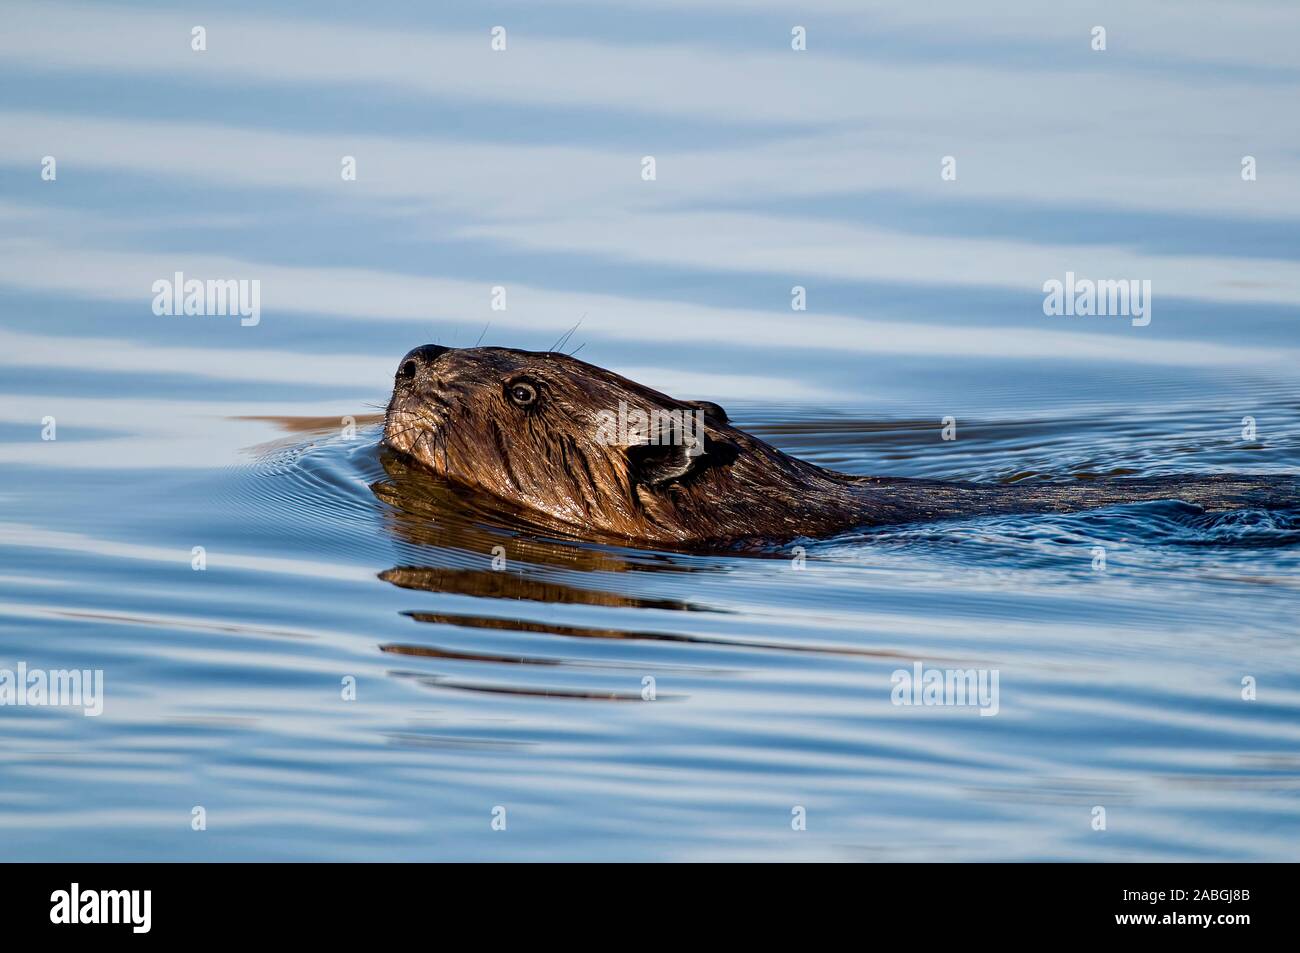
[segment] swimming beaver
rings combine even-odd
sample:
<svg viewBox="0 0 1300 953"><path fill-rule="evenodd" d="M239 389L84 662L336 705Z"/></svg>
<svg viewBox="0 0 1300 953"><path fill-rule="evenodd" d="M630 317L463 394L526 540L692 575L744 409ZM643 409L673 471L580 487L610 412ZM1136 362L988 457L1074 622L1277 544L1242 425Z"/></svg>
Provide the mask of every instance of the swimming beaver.
<svg viewBox="0 0 1300 953"><path fill-rule="evenodd" d="M385 420L384 443L440 476L500 498L581 531L643 542L693 546L759 542L779 543L802 537L822 537L854 527L1006 513L1067 512L1144 500L1176 499L1211 510L1296 503L1297 477L1224 475L1100 480L1070 485L1004 485L848 475L801 461L732 426L722 408L710 402L678 400L565 354L490 347L458 349L429 345L413 349L400 362Z"/></svg>

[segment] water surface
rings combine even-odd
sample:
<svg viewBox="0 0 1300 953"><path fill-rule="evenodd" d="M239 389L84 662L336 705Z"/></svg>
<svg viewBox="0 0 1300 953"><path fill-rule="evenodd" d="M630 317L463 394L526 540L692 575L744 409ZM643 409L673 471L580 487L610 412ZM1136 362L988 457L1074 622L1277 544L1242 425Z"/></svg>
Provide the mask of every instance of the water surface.
<svg viewBox="0 0 1300 953"><path fill-rule="evenodd" d="M500 4L484 13L439 6L259 5L9 3L0 40L0 667L103 669L105 713L0 706L0 859L404 859L1295 860L1300 829L1300 517L1293 507L1215 515L1161 501L1069 516L1006 517L863 530L761 554L682 554L539 536L395 466L379 449L377 420L401 354L418 343L546 348L573 326L581 357L683 398L719 401L736 423L794 454L847 472L996 481L1198 472L1299 473L1300 136L1294 123L1300 12L1286 3L1243 5L1228 23L1213 4L930 5L805 3L808 50L793 52L786 4ZM1154 281L1152 322L1043 315L1042 282L1067 273ZM999 713L892 705L890 676L916 664L999 672ZM261 281L261 319L153 314L151 284L175 274ZM1088 48L1093 23L1108 26L1108 50ZM508 50L491 52L489 28L507 25ZM957 180L940 179L941 157L956 157Z"/></svg>

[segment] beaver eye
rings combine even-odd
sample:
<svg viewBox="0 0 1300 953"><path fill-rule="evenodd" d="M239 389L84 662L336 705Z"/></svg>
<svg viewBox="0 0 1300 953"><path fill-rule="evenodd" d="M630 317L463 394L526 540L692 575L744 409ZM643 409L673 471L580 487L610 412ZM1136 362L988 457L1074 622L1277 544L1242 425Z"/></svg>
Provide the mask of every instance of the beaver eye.
<svg viewBox="0 0 1300 953"><path fill-rule="evenodd" d="M507 385L507 392L512 402L521 407L530 405L536 401L538 394L537 387L531 382L524 380L517 380Z"/></svg>

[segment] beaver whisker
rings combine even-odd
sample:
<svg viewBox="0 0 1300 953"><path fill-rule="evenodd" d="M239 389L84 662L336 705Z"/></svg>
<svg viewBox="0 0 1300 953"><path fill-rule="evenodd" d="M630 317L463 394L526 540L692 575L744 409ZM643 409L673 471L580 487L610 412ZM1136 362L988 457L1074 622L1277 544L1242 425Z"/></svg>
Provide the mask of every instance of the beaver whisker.
<svg viewBox="0 0 1300 953"><path fill-rule="evenodd" d="M398 445L398 438L416 428L412 428L393 435L386 435L383 442L393 449L405 452L402 447Z"/></svg>
<svg viewBox="0 0 1300 953"><path fill-rule="evenodd" d="M581 325L585 319L586 313L584 313L577 323L570 329L550 348L550 352L558 352L562 347Z"/></svg>
<svg viewBox="0 0 1300 953"><path fill-rule="evenodd" d="M450 466L448 456L448 441L446 431L435 432L435 447L440 447L443 461L443 468L444 472L449 472Z"/></svg>
<svg viewBox="0 0 1300 953"><path fill-rule="evenodd" d="M421 392L419 396L424 400L435 407L444 411L448 411L452 409L452 404L446 400L440 391L431 388Z"/></svg>
<svg viewBox="0 0 1300 953"><path fill-rule="evenodd" d="M400 430L393 432L386 427L384 435L384 439L391 440L416 430L425 429L420 422L416 422Z"/></svg>
<svg viewBox="0 0 1300 953"><path fill-rule="evenodd" d="M420 452L422 445L432 436L433 432L427 429L420 429L417 435L412 441L409 449L405 451L405 455L418 462L428 465L427 461L423 458Z"/></svg>
<svg viewBox="0 0 1300 953"><path fill-rule="evenodd" d="M386 444L396 450L418 458L414 452L419 440L418 436L409 447L403 447L401 438L414 432L426 433L439 429L436 423L424 412L416 413L401 407L395 410L390 408L386 416L383 439Z"/></svg>

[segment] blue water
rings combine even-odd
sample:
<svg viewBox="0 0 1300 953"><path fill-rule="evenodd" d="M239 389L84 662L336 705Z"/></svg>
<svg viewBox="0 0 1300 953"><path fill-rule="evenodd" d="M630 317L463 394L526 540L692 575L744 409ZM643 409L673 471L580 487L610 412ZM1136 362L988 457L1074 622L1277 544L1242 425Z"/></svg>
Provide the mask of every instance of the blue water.
<svg viewBox="0 0 1300 953"><path fill-rule="evenodd" d="M1066 516L1005 517L863 530L762 555L677 553L541 537L385 467L377 422L401 354L420 343L546 348L573 326L582 357L681 398L719 401L738 425L797 455L846 472L999 481L1204 472L1300 473L1300 130L1290 118L1300 89L1300 7L1262 3L1236 9L1103 3L894 4L629 3L284 5L6 3L0 39L0 669L102 669L105 711L0 704L0 859L433 859L1294 860L1300 852L1300 514L1294 506L1216 514L1165 501ZM1153 281L1152 321L1044 315L1042 283L1066 275ZM891 676L916 664L999 673L998 711L893 705ZM152 284L175 274L261 281L261 317L155 315ZM808 50L789 49L793 25L807 26ZM1107 50L1089 49L1093 24L1107 26ZM502 23L509 45L493 53L488 30Z"/></svg>

